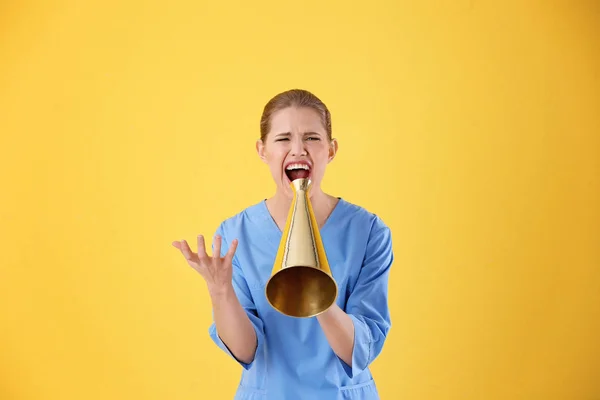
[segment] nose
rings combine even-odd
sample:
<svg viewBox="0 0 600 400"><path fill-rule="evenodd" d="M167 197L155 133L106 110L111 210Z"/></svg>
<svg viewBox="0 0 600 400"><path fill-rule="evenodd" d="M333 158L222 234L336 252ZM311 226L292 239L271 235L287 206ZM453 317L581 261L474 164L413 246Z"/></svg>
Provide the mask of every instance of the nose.
<svg viewBox="0 0 600 400"><path fill-rule="evenodd" d="M305 142L300 137L296 137L292 139L291 148L291 154L295 156L302 156L307 154L305 146Z"/></svg>

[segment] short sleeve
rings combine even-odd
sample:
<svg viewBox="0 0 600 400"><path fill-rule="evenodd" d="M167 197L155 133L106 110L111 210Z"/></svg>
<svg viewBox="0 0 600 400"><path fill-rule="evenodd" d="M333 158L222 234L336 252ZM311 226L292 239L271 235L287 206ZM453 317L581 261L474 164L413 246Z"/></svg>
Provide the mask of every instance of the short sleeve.
<svg viewBox="0 0 600 400"><path fill-rule="evenodd" d="M215 344L247 370L251 368L256 358L256 354L262 352L265 345L264 327L262 321L259 317L242 270L235 255L232 263L233 267L232 276L234 290L238 299L249 318L254 328L257 339L257 346L253 360L249 363L242 362L235 357L219 336L213 316L213 321L209 328L209 335ZM221 256L225 256L229 248L230 244L225 235L221 224L214 235L221 235L222 239Z"/></svg>
<svg viewBox="0 0 600 400"><path fill-rule="evenodd" d="M380 219L376 219L371 231L367 244L362 267L355 285L349 297L345 310L352 320L355 328L351 367L339 358L347 375L351 378L366 370L369 366L381 352L391 326L391 320L388 305L388 282L390 270L394 260L391 232L389 228L383 224Z"/></svg>

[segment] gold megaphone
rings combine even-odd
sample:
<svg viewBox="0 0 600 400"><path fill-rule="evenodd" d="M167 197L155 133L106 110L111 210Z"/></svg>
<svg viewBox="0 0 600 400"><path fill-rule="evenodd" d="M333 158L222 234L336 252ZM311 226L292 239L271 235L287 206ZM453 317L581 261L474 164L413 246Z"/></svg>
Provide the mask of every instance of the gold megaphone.
<svg viewBox="0 0 600 400"><path fill-rule="evenodd" d="M265 288L266 297L271 306L284 315L301 318L312 317L325 311L334 304L337 296L338 288L330 269L312 206L308 194L312 182L308 179L296 179L290 184L295 193L288 215L271 276Z"/></svg>

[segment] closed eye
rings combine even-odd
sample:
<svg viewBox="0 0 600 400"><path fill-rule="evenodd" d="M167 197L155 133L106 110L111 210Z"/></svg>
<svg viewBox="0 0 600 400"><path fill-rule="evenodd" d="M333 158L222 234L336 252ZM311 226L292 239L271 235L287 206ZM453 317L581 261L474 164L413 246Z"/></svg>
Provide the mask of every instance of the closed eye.
<svg viewBox="0 0 600 400"><path fill-rule="evenodd" d="M311 136L313 137L308 137L307 140L312 141L319 141L322 139L319 137ZM289 141L290 139L286 137L281 137L274 140L277 142L284 141Z"/></svg>

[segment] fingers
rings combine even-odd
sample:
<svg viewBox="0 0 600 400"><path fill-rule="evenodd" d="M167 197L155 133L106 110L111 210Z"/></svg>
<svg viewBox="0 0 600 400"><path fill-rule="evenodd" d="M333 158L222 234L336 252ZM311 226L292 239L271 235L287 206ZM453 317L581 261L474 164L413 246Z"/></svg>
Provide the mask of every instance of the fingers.
<svg viewBox="0 0 600 400"><path fill-rule="evenodd" d="M186 240L180 241L173 241L172 245L176 248L181 251L187 261L195 262L195 255L189 246ZM197 235L197 243L198 251L197 258L201 261L208 261L209 257L206 251L205 239L203 235ZM220 235L216 235L213 244L213 258L218 259L222 258L221 256L222 242L222 238ZM232 241L232 242L224 258L230 263L232 260L238 245L238 240L236 239Z"/></svg>
<svg viewBox="0 0 600 400"><path fill-rule="evenodd" d="M225 259L226 259L228 263L232 262L233 257L237 248L238 242L237 238L236 240L235 238L231 243L231 244L226 255L225 254Z"/></svg>
<svg viewBox="0 0 600 400"><path fill-rule="evenodd" d="M193 261L193 253L189 246L185 240L182 240L180 249L184 256L187 261Z"/></svg>
<svg viewBox="0 0 600 400"><path fill-rule="evenodd" d="M199 235L197 236L198 256L201 261L207 260L208 256L206 250L205 240L204 239L203 235Z"/></svg>
<svg viewBox="0 0 600 400"><path fill-rule="evenodd" d="M213 246L213 257L218 258L222 257L221 256L221 247L222 239L220 235L216 235L214 239Z"/></svg>

